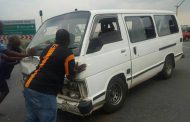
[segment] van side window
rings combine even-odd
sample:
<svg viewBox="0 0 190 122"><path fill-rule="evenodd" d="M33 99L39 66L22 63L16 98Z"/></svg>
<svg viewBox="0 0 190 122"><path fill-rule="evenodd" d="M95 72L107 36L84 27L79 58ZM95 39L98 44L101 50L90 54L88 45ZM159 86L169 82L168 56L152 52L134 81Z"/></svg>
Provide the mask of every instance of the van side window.
<svg viewBox="0 0 190 122"><path fill-rule="evenodd" d="M101 15L96 17L95 22L93 26L93 28L90 39L88 50L87 49L87 54L99 51L102 47L103 45L112 43L117 42L122 40L117 16L103 16Z"/></svg>
<svg viewBox="0 0 190 122"><path fill-rule="evenodd" d="M159 36L163 36L179 32L179 30L176 19L175 20L175 16L171 15L158 15L154 16L157 28L158 34Z"/></svg>
<svg viewBox="0 0 190 122"><path fill-rule="evenodd" d="M125 21L127 25L128 29L129 36L132 43L138 42L149 39L155 38L156 36L154 25L151 17L147 16L127 16L126 18L125 16Z"/></svg>

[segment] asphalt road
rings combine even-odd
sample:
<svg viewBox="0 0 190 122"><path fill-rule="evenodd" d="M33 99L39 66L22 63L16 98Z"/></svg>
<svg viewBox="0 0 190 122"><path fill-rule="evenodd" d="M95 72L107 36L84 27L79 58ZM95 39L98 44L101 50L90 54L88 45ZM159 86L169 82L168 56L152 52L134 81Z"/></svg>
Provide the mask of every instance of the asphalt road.
<svg viewBox="0 0 190 122"><path fill-rule="evenodd" d="M101 110L96 111L91 115L87 117L83 118L66 112L58 112L57 122L120 122L179 122L190 122L190 65L189 67L190 59L190 41L184 43L184 48L185 58L180 61L176 64L176 68L173 75L171 79L167 80L160 80L157 76L151 79L132 89L128 95L125 104L122 109L112 114L106 114ZM14 71L10 80L8 81L10 89L10 93L2 104L0 104L0 122L25 122L25 106L24 101L21 90L22 89L18 81L19 79L19 67L17 66Z"/></svg>

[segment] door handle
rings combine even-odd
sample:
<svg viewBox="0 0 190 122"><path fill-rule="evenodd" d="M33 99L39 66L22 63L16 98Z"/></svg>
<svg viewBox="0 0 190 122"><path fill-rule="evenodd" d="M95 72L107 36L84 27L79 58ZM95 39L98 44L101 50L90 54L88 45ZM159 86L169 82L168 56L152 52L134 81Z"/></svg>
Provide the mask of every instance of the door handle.
<svg viewBox="0 0 190 122"><path fill-rule="evenodd" d="M180 42L183 42L183 38L180 38Z"/></svg>
<svg viewBox="0 0 190 122"><path fill-rule="evenodd" d="M121 52L121 53L125 53L126 51L126 49L122 49Z"/></svg>
<svg viewBox="0 0 190 122"><path fill-rule="evenodd" d="M136 55L137 53L136 47L133 47L134 54Z"/></svg>

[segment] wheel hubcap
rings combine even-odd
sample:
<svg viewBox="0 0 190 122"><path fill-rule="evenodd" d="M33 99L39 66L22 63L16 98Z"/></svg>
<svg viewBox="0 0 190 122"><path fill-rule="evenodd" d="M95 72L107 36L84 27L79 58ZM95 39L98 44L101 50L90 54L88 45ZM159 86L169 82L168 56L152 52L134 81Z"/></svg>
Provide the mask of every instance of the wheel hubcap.
<svg viewBox="0 0 190 122"><path fill-rule="evenodd" d="M172 70L172 66L169 62L167 66L166 64L166 70L167 74L171 74Z"/></svg>
<svg viewBox="0 0 190 122"><path fill-rule="evenodd" d="M121 86L117 84L112 84L114 85L110 86L109 95L108 93L109 97L109 100L110 104L115 105L117 105L119 102L120 104L120 102L122 99L122 90Z"/></svg>

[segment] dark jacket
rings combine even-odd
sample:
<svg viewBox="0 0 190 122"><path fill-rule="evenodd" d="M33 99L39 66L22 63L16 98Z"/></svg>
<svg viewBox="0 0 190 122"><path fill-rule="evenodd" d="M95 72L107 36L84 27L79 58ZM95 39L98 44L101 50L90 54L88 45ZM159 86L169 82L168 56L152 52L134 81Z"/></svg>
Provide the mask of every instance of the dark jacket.
<svg viewBox="0 0 190 122"><path fill-rule="evenodd" d="M4 75L5 79L9 79L11 75L12 71L14 67L14 65L18 64L20 62L16 61L11 61L5 60L4 63ZM21 53L22 51L18 46L10 45L8 43L7 47L8 49L16 52Z"/></svg>
<svg viewBox="0 0 190 122"><path fill-rule="evenodd" d="M71 50L60 45L55 44L46 48L41 55L40 60L40 62L35 71L32 72L26 81L25 86L27 88L29 88L37 91L43 93L53 95L57 95L60 91L63 85L63 83L65 76L65 74L68 79L72 78L74 74L75 63L74 56Z"/></svg>

